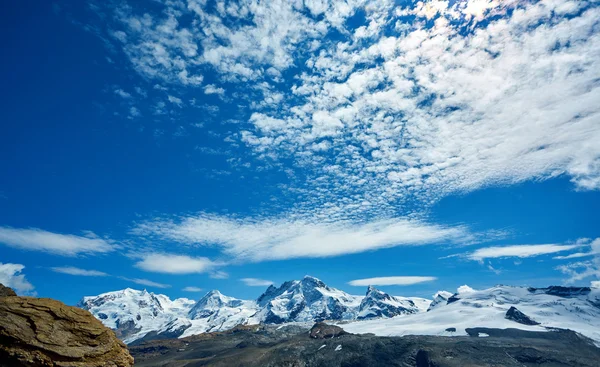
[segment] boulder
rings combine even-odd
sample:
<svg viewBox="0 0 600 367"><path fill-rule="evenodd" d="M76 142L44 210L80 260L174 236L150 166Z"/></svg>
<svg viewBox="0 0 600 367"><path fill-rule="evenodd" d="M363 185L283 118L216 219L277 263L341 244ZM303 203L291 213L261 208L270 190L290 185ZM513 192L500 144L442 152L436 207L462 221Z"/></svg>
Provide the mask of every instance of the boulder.
<svg viewBox="0 0 600 367"><path fill-rule="evenodd" d="M107 328L87 311L75 307L67 306L61 302L46 298L11 296L0 297L0 367L8 366L89 367L128 367L133 365L133 360L124 343L117 339L113 331Z"/></svg>
<svg viewBox="0 0 600 367"><path fill-rule="evenodd" d="M317 339L321 339L332 338L347 334L342 328L334 325L329 325L323 322L318 322L314 324L309 333L310 338Z"/></svg>

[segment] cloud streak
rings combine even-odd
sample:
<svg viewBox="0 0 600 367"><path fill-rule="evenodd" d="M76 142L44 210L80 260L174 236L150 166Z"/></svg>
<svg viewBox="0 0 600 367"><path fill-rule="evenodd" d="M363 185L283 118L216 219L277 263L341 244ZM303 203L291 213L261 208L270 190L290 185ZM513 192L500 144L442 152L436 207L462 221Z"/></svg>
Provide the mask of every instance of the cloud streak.
<svg viewBox="0 0 600 367"><path fill-rule="evenodd" d="M464 256L469 260L482 261L486 259L515 257L524 258L533 257L571 250L580 247L580 245L569 245L547 244L541 244L537 245L522 245L500 246L481 248Z"/></svg>
<svg viewBox="0 0 600 367"><path fill-rule="evenodd" d="M417 284L427 282L429 282L437 280L437 277L427 276L392 276L390 277L379 277L360 279L350 281L348 284L354 286L389 286L393 285L404 286Z"/></svg>
<svg viewBox="0 0 600 367"><path fill-rule="evenodd" d="M108 274L100 271L93 270L89 270L68 266L63 267L55 267L49 268L54 272L77 276L85 276L98 277L109 276Z"/></svg>
<svg viewBox="0 0 600 367"><path fill-rule="evenodd" d="M133 230L133 234L176 241L193 246L219 246L225 254L241 261L256 261L328 257L357 253L399 246L414 246L435 244L464 243L475 240L475 236L462 226L450 227L425 223L418 220L401 219L385 220L363 223L315 223L299 220L240 220L227 217L208 215L190 216L177 221L161 220L141 223ZM185 261L164 261L162 257L148 262L156 265L148 266L155 270L170 268L170 264L180 267ZM210 265L206 260L202 260L202 267ZM138 263L138 267L144 267L143 263Z"/></svg>
<svg viewBox="0 0 600 367"><path fill-rule="evenodd" d="M81 254L85 255L101 253L107 253L115 250L117 248L111 241L99 238L90 232L86 237L67 234L59 234L35 228L23 229L7 227L0 227L0 242L8 246L25 250L41 251L63 256L75 256Z"/></svg>
<svg viewBox="0 0 600 367"><path fill-rule="evenodd" d="M272 285L273 283L272 281L268 280L253 278L243 278L239 280L248 286L259 287Z"/></svg>
<svg viewBox="0 0 600 367"><path fill-rule="evenodd" d="M137 262L135 265L139 269L150 272L172 274L182 274L205 273L210 271L215 268L218 264L205 257L192 257L184 255L178 255L159 253L152 253L148 254L142 255L142 260Z"/></svg>

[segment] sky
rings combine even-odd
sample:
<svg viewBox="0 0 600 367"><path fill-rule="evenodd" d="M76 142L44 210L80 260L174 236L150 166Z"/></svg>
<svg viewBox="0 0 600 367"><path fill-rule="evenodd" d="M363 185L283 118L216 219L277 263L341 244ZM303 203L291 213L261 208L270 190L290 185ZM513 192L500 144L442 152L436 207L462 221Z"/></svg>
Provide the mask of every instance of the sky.
<svg viewBox="0 0 600 367"><path fill-rule="evenodd" d="M0 102L0 282L22 294L55 298L74 305L81 297L130 287L195 300L213 288L236 298L257 298L267 286L310 275L352 294L364 294L369 284L395 295L430 297L438 290L454 291L462 284L481 289L498 284L532 286L600 284L600 17L599 1L532 0L368 1L356 0L254 1L172 0L134 1L99 1L9 2L0 15L2 45Z"/></svg>

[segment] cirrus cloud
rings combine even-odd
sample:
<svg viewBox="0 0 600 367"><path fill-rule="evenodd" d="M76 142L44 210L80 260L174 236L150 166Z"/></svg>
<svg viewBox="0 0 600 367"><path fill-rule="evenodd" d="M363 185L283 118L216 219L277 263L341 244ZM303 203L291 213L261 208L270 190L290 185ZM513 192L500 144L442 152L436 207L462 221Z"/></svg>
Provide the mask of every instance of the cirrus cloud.
<svg viewBox="0 0 600 367"><path fill-rule="evenodd" d="M66 266L64 267L51 267L50 269L55 272L60 273L71 275L80 276L108 276L108 274L100 271L92 270L88 270L70 266Z"/></svg>
<svg viewBox="0 0 600 367"><path fill-rule="evenodd" d="M379 277L360 279L350 281L348 284L354 286L384 286L397 285L401 286L412 285L421 283L425 282L429 282L437 280L437 277L427 276L392 276L388 277Z"/></svg>
<svg viewBox="0 0 600 367"><path fill-rule="evenodd" d="M24 229L7 227L0 227L0 242L11 247L27 250L43 251L63 256L75 256L81 254L105 253L113 251L117 248L111 241L100 238L91 232L88 232L86 236L81 236L66 234L60 234L46 231L41 229L33 228Z"/></svg>

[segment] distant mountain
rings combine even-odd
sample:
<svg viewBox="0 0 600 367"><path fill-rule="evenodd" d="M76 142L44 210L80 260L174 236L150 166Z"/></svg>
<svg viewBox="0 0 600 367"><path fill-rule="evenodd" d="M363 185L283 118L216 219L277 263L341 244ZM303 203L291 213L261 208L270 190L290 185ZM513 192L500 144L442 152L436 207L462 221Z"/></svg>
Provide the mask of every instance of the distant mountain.
<svg viewBox="0 0 600 367"><path fill-rule="evenodd" d="M429 311L441 305L445 305L450 297L454 294L446 291L439 291L434 295L433 300L430 304L427 310L428 311Z"/></svg>
<svg viewBox="0 0 600 367"><path fill-rule="evenodd" d="M476 291L463 285L456 293L441 291L436 293L433 300L392 296L373 287L368 288L365 296L355 296L328 286L317 278L307 276L302 279L285 282L279 287L271 286L256 300L242 300L226 296L214 289L196 302L184 298L172 300L163 295L129 289L84 298L78 305L88 310L127 343L143 340L184 337L202 333L232 329L237 325L300 323L310 323L324 320L345 322L344 328L351 333L373 333L377 335L467 335L466 329L482 327L495 328L512 328L534 331L545 331L549 328L571 329L600 342L600 289L565 287L531 288L502 286Z"/></svg>
<svg viewBox="0 0 600 367"><path fill-rule="evenodd" d="M382 320L369 320L353 322L344 325L345 330L352 333L370 333L387 336L402 335L467 335L467 329L480 327L504 329L511 328L532 331L550 331L554 328L570 329L591 338L600 344L600 289L583 287L563 287L533 288L502 286L498 286L483 290L473 290L468 287L461 287L461 291L453 294L446 292L437 292L427 312L398 315L392 319Z"/></svg>
<svg viewBox="0 0 600 367"><path fill-rule="evenodd" d="M326 320L348 321L378 317L391 317L399 314L425 311L430 301L422 298L413 298L393 297L371 287L365 296L355 296L328 286L319 279L307 275L303 279L285 282L279 287L270 286L256 301L238 299L226 296L214 289L196 302L184 298L171 301L167 296L130 289L106 293L93 297L84 297L77 306L89 311L107 326L115 330L118 336L128 344L141 339L149 339L183 337L207 332L227 330L241 324L279 324L291 322L310 322Z"/></svg>
<svg viewBox="0 0 600 367"><path fill-rule="evenodd" d="M357 319L361 320L370 318L381 317L388 318L404 314L411 314L424 311L424 306L427 305L432 301L420 298L410 298L391 296L369 285L366 295L362 300L360 304Z"/></svg>
<svg viewBox="0 0 600 367"><path fill-rule="evenodd" d="M319 279L307 275L301 280L287 281L278 288L271 286L258 298L257 303L261 308L258 314L258 319L268 324L278 324L288 322L297 322L331 320L352 320L356 318L358 308L362 297L353 296L334 288L329 287Z"/></svg>
<svg viewBox="0 0 600 367"><path fill-rule="evenodd" d="M123 290L105 293L97 296L85 297L79 302L77 306L89 311L106 326L114 330L119 338L127 343L137 339L153 331L161 330L178 318L186 319L190 308L197 302L184 298L171 301L166 295L156 295L145 290L140 291L128 288Z"/></svg>

